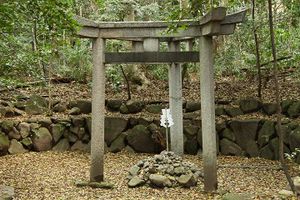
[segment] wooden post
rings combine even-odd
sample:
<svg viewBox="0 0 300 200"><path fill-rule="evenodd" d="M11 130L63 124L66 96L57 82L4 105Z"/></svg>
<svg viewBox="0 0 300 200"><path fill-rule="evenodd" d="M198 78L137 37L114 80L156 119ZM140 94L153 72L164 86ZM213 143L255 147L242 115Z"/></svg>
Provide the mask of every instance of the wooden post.
<svg viewBox="0 0 300 200"><path fill-rule="evenodd" d="M182 71L181 64L176 63L172 63L170 67L169 68L169 97L170 111L173 118L174 124L174 125L170 127L170 141L171 151L172 151L180 155L184 154L184 146L183 129L183 125L182 102L182 78L181 73ZM180 51L180 43L178 42L170 42L169 45L169 51Z"/></svg>
<svg viewBox="0 0 300 200"><path fill-rule="evenodd" d="M104 129L105 107L105 73L104 58L105 42L103 38L98 38L93 40L93 70L92 93L92 122L91 145L91 160L90 177L90 181L100 182L104 180Z"/></svg>
<svg viewBox="0 0 300 200"><path fill-rule="evenodd" d="M202 129L203 145L202 143L203 151L203 157L204 179L204 190L208 192L217 190L217 168L216 164L217 160L216 141L215 118L215 109L214 86L214 79L213 56L213 45L212 36L201 36L200 39L200 67L201 101L201 113Z"/></svg>

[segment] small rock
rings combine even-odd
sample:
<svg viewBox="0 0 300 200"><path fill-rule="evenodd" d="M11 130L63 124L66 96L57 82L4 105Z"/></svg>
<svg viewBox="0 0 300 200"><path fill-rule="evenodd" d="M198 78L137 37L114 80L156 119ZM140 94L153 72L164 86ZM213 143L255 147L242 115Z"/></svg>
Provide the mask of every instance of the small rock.
<svg viewBox="0 0 300 200"><path fill-rule="evenodd" d="M71 110L69 112L70 115L77 115L81 114L81 112L80 108L76 107L75 107L71 108Z"/></svg>
<svg viewBox="0 0 300 200"><path fill-rule="evenodd" d="M11 131L9 131L8 135L9 139L13 139L20 140L21 138L21 136L18 130L14 127L13 128Z"/></svg>
<svg viewBox="0 0 300 200"><path fill-rule="evenodd" d="M33 131L34 133L32 139L33 145L36 151L46 151L51 149L52 145L52 136L50 132L49 132L47 128L42 127L38 129Z"/></svg>
<svg viewBox="0 0 300 200"><path fill-rule="evenodd" d="M3 133L0 132L0 155L4 155L6 154L9 147L9 140L7 136Z"/></svg>
<svg viewBox="0 0 300 200"><path fill-rule="evenodd" d="M122 101L120 100L108 100L107 105L108 110L113 111L119 111L120 108L122 104Z"/></svg>
<svg viewBox="0 0 300 200"><path fill-rule="evenodd" d="M196 185L197 183L193 174L188 174L186 175L182 175L178 178L178 182L179 182L181 186L186 187L191 187Z"/></svg>
<svg viewBox="0 0 300 200"><path fill-rule="evenodd" d="M264 103L262 107L264 112L268 115L272 115L276 113L277 109L277 105L274 103Z"/></svg>
<svg viewBox="0 0 300 200"><path fill-rule="evenodd" d="M8 152L11 154L18 154L27 152L29 150L27 150L23 147L22 143L18 142L16 139L12 139L10 143L10 148L9 146Z"/></svg>
<svg viewBox="0 0 300 200"><path fill-rule="evenodd" d="M243 113L241 109L236 107L227 107L229 108L225 108L225 112L231 117L235 117L241 115L243 115Z"/></svg>
<svg viewBox="0 0 300 200"><path fill-rule="evenodd" d="M31 128L29 123L23 122L21 122L18 126L18 128L23 139L24 138L25 138L29 136Z"/></svg>
<svg viewBox="0 0 300 200"><path fill-rule="evenodd" d="M83 113L83 114L87 114L91 113L92 108L91 101L87 100L75 100L77 101L72 101L69 103L69 107L72 108L76 107L79 108L80 112L80 114Z"/></svg>
<svg viewBox="0 0 300 200"><path fill-rule="evenodd" d="M79 140L71 147L71 151L79 151L86 152L90 152L90 148L88 144L81 143L83 142Z"/></svg>
<svg viewBox="0 0 300 200"><path fill-rule="evenodd" d="M30 148L32 145L33 144L32 141L30 137L28 137L23 139L22 138L21 143L28 148Z"/></svg>
<svg viewBox="0 0 300 200"><path fill-rule="evenodd" d="M15 194L14 189L13 187L2 185L0 185L0 199L3 200L11 200L13 199Z"/></svg>
<svg viewBox="0 0 300 200"><path fill-rule="evenodd" d="M58 103L60 104L55 105L52 110L55 112L61 113L66 111L67 109L67 105L62 103Z"/></svg>
<svg viewBox="0 0 300 200"><path fill-rule="evenodd" d="M162 108L162 106L158 104L149 104L151 105L147 105L145 109L146 109L147 112L157 114L161 112Z"/></svg>
<svg viewBox="0 0 300 200"><path fill-rule="evenodd" d="M135 176L128 182L128 186L131 187L135 187L143 185L145 182L145 181L137 176Z"/></svg>
<svg viewBox="0 0 300 200"><path fill-rule="evenodd" d="M138 173L140 169L141 168L136 165L135 165L131 167L129 171L129 174L133 176L139 175L138 174Z"/></svg>
<svg viewBox="0 0 300 200"><path fill-rule="evenodd" d="M196 102L188 101L186 104L186 110L184 111L189 112L193 112L201 109L201 104L200 102Z"/></svg>
<svg viewBox="0 0 300 200"><path fill-rule="evenodd" d="M284 197L285 198L291 197L295 195L294 194L292 191L288 190L281 190L277 193L280 195Z"/></svg>
<svg viewBox="0 0 300 200"><path fill-rule="evenodd" d="M57 151L61 152L66 151L70 149L70 145L68 139L66 138L64 138L60 140L52 149L53 151Z"/></svg>
<svg viewBox="0 0 300 200"><path fill-rule="evenodd" d="M172 185L171 181L165 176L157 174L151 174L149 177L150 182L155 186L160 187L171 187Z"/></svg>

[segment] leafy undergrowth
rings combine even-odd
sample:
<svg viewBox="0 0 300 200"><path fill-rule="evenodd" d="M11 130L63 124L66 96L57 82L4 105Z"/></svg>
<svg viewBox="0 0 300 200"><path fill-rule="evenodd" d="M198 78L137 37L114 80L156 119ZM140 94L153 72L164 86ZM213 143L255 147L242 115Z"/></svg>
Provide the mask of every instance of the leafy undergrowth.
<svg viewBox="0 0 300 200"><path fill-rule="evenodd" d="M174 188L156 189L143 186L138 188L128 188L126 179L127 171L133 164L140 160L154 155L144 154L132 154L125 152L115 154L109 153L105 154L105 180L115 185L113 190L101 189L95 189L88 187L83 187L79 188L75 186L76 180L89 180L89 176L90 158L89 154L77 152L67 152L61 153L49 151L37 153L33 152L16 155L9 155L0 157L0 184L8 185L14 187L16 195L15 199L75 199L221 199L221 194L207 194L203 192L203 183L199 182L197 186L189 189L179 188ZM223 157L219 157L218 160L219 167L218 172L218 181L219 187L218 192L222 193L227 192L245 193L253 195L254 199L278 199L278 191L285 188L287 184L286 179L282 171L276 169L280 164L275 161L271 161L257 158ZM193 163L202 168L202 159L198 156L185 155L183 159ZM292 171L293 175L299 174L295 165ZM237 166L252 166L252 168L237 168Z"/></svg>

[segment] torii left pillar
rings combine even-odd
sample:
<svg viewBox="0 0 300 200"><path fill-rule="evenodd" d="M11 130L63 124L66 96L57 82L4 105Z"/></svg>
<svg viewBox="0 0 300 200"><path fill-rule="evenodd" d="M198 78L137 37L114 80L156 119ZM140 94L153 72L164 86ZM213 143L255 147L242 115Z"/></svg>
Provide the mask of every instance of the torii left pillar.
<svg viewBox="0 0 300 200"><path fill-rule="evenodd" d="M104 131L105 109L105 69L104 60L105 40L99 37L93 40L93 64L92 97L92 120L91 143L91 157L90 180L92 182L100 182L104 180Z"/></svg>

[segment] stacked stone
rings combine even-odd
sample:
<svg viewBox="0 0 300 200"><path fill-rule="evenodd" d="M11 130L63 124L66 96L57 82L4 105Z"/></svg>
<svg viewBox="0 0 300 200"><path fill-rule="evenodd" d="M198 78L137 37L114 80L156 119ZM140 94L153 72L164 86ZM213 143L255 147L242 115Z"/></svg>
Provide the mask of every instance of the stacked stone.
<svg viewBox="0 0 300 200"><path fill-rule="evenodd" d="M179 187L177 186L185 187L189 187L196 186L198 181L202 176L202 172L194 164L187 162L183 161L181 157L177 155L173 152L167 151L162 151L159 155L143 160L139 161L136 165L132 166L128 172L128 187L136 187L141 186L145 184L154 187Z"/></svg>

